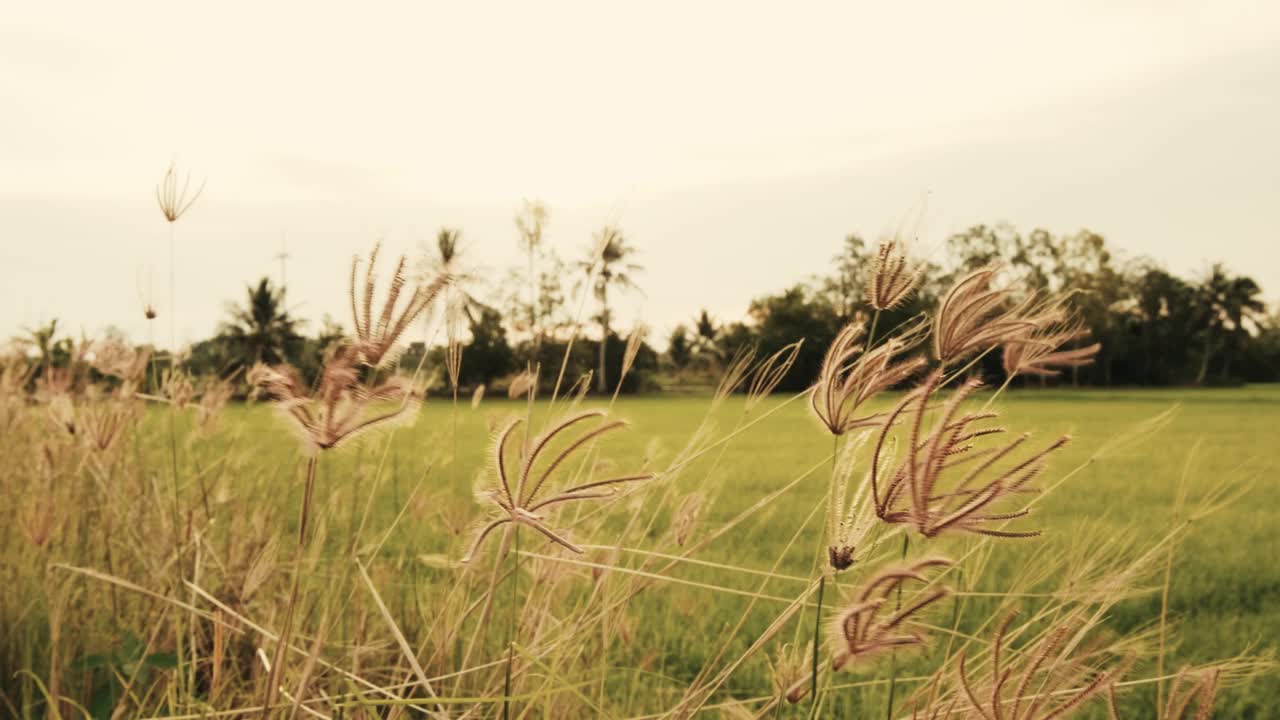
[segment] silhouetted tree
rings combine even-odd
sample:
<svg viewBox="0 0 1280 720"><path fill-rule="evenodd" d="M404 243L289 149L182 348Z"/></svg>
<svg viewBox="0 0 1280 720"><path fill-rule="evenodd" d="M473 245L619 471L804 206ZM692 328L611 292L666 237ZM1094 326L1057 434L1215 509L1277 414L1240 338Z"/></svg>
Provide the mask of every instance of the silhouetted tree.
<svg viewBox="0 0 1280 720"><path fill-rule="evenodd" d="M607 339L610 333L611 311L609 304L609 292L612 287L621 290L635 289L634 275L642 270L642 266L626 260L636 252L628 243L617 226L610 225L603 228L595 237L596 244L587 260L580 262L579 266L591 280L593 293L600 304L598 319L601 327L601 342L599 346L599 359L597 371L597 392L603 393L607 391L606 355Z"/></svg>
<svg viewBox="0 0 1280 720"><path fill-rule="evenodd" d="M245 367L256 363L279 364L295 359L302 347L303 337L296 331L299 321L291 316L284 305L285 289L274 287L269 278L263 277L256 286L246 286L246 300L244 305L229 304L228 311L231 317L222 327L221 335L233 353L233 367Z"/></svg>

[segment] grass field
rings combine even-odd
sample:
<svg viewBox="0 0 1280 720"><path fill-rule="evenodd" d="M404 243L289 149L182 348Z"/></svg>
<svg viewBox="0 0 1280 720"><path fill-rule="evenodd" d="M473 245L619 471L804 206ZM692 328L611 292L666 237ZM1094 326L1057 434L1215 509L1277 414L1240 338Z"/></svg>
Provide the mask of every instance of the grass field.
<svg viewBox="0 0 1280 720"><path fill-rule="evenodd" d="M1269 649L1280 633L1280 511L1274 461L1280 417L1280 387L1253 387L1227 390L1012 390L999 400L1002 425L1045 438L1069 432L1075 440L1053 459L1044 486L1069 475L1019 526L1045 530L1043 538L979 543L971 536L935 540L928 550L954 556L995 547L983 571L955 579L964 599L938 612L940 626L954 611L957 631L970 632L995 612L998 594L1029 581L1037 588L1063 579L1022 580L1067 558L1110 551L1112 540L1138 554L1161 541L1175 524L1174 499L1185 476L1191 505L1224 482L1251 487L1229 505L1197 521L1175 546L1168 603L1179 632L1166 669ZM627 619L605 643L600 677L614 717L629 717L669 706L710 660L721 638L728 642L726 658L735 658L814 574L832 443L799 400L774 397L744 414L741 400L729 400L713 418L720 434L746 428L687 467L675 480L680 497L706 496L698 528L720 527L772 492L799 482L693 556L702 564L682 563L667 571L625 608ZM324 548L302 590L313 597L350 584L350 566L341 560L344 538L352 541L407 636L429 624L437 603L462 574L436 555L456 559L465 548L468 527L481 513L469 490L483 465L491 425L499 416L527 411L522 403L487 399L477 410L433 397L413 425L324 457L318 473L317 502ZM207 495L216 519L208 533L215 545L262 523L284 536L296 522L301 454L279 418L262 406L230 406L212 437L184 442L176 450L187 499ZM619 399L612 411L633 425L607 444L607 456L619 465L665 467L704 419L707 397L650 396ZM108 618L102 585L78 576L82 593L63 609L62 623L82 630L61 652L84 657L104 653L126 633L145 639L148 629ZM831 717L883 717L889 659L835 677L827 711ZM1217 717L1280 718L1280 679L1273 674L1222 691ZM39 602L19 600L5 595L13 629L5 649L10 667L42 666ZM1143 576L1148 592L1110 607L1103 626L1120 634L1153 628L1160 615L1162 574ZM757 654L735 671L713 703L771 695L768 664ZM140 467L167 463L166 411L153 411L131 452ZM616 565L617 574L639 569L649 548L632 541L621 554L589 547L584 562ZM1153 683L1129 687L1121 698L1131 717L1148 717L1157 692ZM367 611L341 619L347 637L355 624L390 647L391 637ZM1175 407L1170 424L1116 446L1126 433ZM812 609L784 631L784 640L799 645L812 632ZM922 659L917 652L893 659L905 687ZM579 544L604 546L614 542L607 523L592 535L574 535ZM1140 659L1132 678L1153 677L1156 666L1149 655ZM757 595L743 626L730 634L753 594ZM525 553L547 554L549 547L525 540ZM901 551L896 538L883 547L886 561ZM778 717L803 717L804 706L779 711ZM589 587L593 567L573 564ZM307 618L345 608L316 605ZM581 601L582 590L561 597L567 607ZM95 565L86 558L66 557L68 564ZM30 693L13 680L10 694ZM1161 567L1170 543L1158 550ZM456 441L458 462L448 461ZM129 579L147 586L146 575Z"/></svg>

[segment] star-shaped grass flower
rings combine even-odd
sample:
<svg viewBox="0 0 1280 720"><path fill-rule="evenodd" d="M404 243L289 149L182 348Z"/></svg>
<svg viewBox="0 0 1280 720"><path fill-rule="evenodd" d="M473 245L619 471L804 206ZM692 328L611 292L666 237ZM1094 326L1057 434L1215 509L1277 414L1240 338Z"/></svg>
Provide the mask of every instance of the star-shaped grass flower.
<svg viewBox="0 0 1280 720"><path fill-rule="evenodd" d="M544 496L542 492L548 481L572 456L605 434L625 427L626 423L619 420L602 422L578 435L564 445L556 441L559 437L581 423L606 416L603 411L593 410L572 414L556 422L541 434L528 440L513 464L510 457L514 434L523 420L514 418L506 422L495 435L491 449L492 481L476 493L481 500L494 506L495 512L479 528L463 562L471 562L486 538L495 530L508 523L530 526L553 542L578 554L584 551L566 538L564 533L548 526L545 513L547 509L566 502L605 498L616 494L619 485L651 479L652 473L631 474L581 483Z"/></svg>

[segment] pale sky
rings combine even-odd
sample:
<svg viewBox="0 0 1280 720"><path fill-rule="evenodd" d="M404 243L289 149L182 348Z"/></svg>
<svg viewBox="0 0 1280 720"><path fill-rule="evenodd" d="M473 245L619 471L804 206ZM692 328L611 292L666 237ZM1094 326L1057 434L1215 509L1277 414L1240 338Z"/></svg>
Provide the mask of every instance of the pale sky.
<svg viewBox="0 0 1280 720"><path fill-rule="evenodd" d="M202 198L177 225L177 322L180 341L209 336L246 283L280 272L274 255L287 234L290 305L309 320L328 312L343 321L349 258L382 237L392 251L413 251L441 225L459 226L473 261L494 271L519 262L512 217L523 197L540 198L552 208L547 240L565 256L580 256L598 226L617 221L640 252L645 294L621 302L619 319L643 318L663 334L704 306L725 321L741 318L751 298L823 271L849 231L874 238L925 208L918 230L924 248L971 224L1004 221L1066 233L1088 226L1129 255L1151 255L1179 274L1196 274L1216 259L1256 277L1272 300L1280 294L1280 139L1280 5L1274 2L664 3L116 3L7 0L0 16L0 338L56 316L68 331L95 333L112 324L146 341L139 296L148 287L161 312L157 341L168 338L168 233L152 193L171 158L208 185Z"/></svg>

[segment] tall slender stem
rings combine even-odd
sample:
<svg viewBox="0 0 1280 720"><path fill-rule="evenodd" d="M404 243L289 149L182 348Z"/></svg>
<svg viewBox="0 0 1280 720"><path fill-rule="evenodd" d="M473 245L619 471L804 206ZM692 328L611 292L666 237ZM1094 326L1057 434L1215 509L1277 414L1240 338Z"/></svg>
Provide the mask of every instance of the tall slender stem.
<svg viewBox="0 0 1280 720"><path fill-rule="evenodd" d="M512 692L512 682L514 651L514 640L517 628L518 598L518 582L519 542L520 528L518 524L514 524L512 529L513 539L511 556L512 560L511 591L508 628L508 656L505 677L502 720L509 720L510 714L510 699Z"/></svg>
<svg viewBox="0 0 1280 720"><path fill-rule="evenodd" d="M1016 375L1016 371L1015 373L1008 373L1000 387L995 391L982 407L982 411L984 411L990 407L995 401L1007 388L1009 386Z"/></svg>
<svg viewBox="0 0 1280 720"><path fill-rule="evenodd" d="M891 670L886 718L892 720L896 687L897 666L896 659L896 650L890 656ZM909 545L909 533L904 530L903 535L902 558L905 562ZM901 610L902 596L902 583L900 582L897 588L897 593L895 613Z"/></svg>
<svg viewBox="0 0 1280 720"><path fill-rule="evenodd" d="M817 608L814 625L813 640L813 649L811 667L811 718L816 710L818 702L818 693L817 686L821 620L826 573L825 568L821 571L817 595Z"/></svg>
<svg viewBox="0 0 1280 720"><path fill-rule="evenodd" d="M872 321L866 344L866 349L869 350L873 347L877 326L881 312L878 308L873 315Z"/></svg>
<svg viewBox="0 0 1280 720"><path fill-rule="evenodd" d="M268 717L277 693L288 646L291 640L294 615L299 593L301 569L305 554L308 527L318 460L318 451L308 459L303 501L300 509L299 532L293 567L293 575L289 601L286 610L284 622L277 644L274 660L270 669L267 688L264 694L263 717Z"/></svg>
<svg viewBox="0 0 1280 720"><path fill-rule="evenodd" d="M826 569L821 561L822 549L820 540L819 556L820 576L817 595L817 607L814 623L811 668L811 703L810 716L814 717L818 706L818 692L817 688L821 622L825 584ZM833 445L831 479L827 501L828 531L837 524L830 519L838 516L842 509L833 506L836 495L835 488L839 449L839 435L833 435ZM829 543L835 544L835 538L826 538Z"/></svg>

